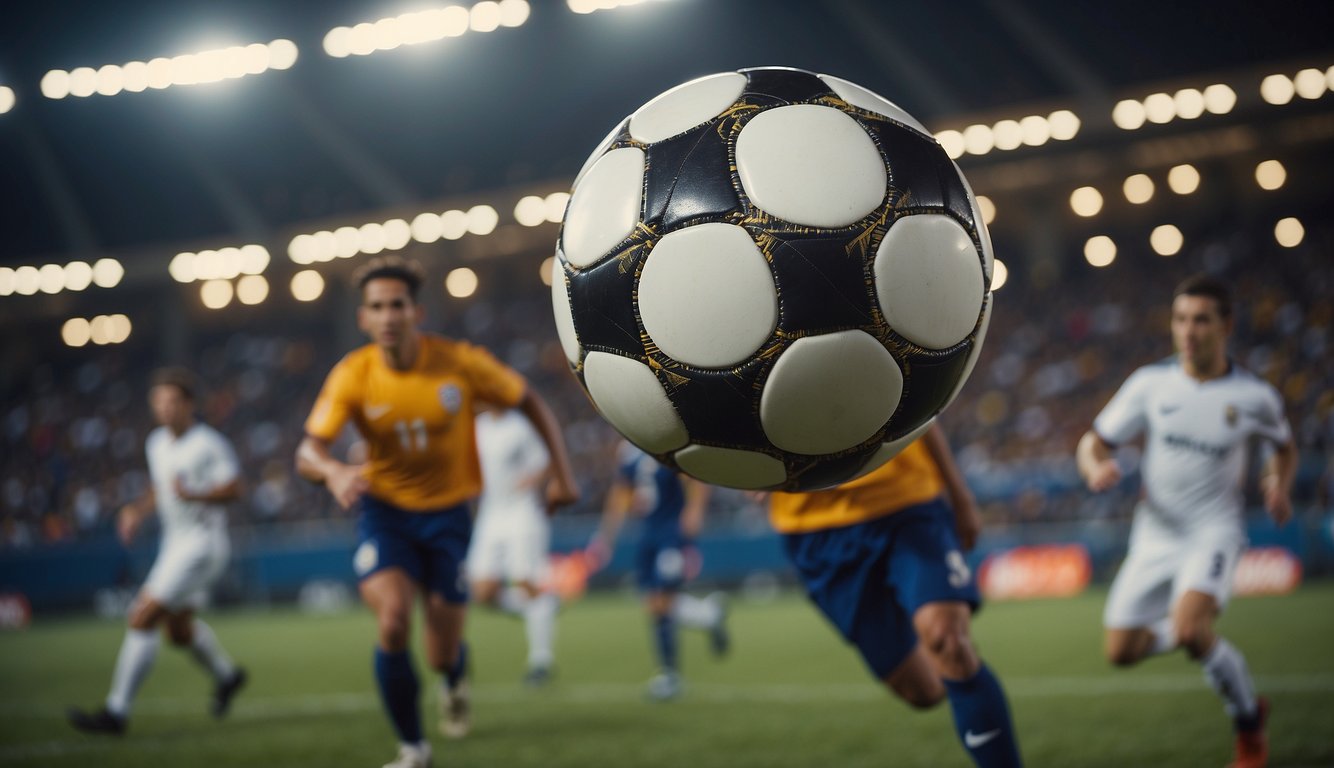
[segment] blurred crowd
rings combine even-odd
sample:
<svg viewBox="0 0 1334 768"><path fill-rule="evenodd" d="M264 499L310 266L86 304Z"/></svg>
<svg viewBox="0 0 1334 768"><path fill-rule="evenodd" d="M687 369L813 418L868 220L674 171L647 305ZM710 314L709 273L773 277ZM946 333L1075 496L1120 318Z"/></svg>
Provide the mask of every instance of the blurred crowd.
<svg viewBox="0 0 1334 768"><path fill-rule="evenodd" d="M1129 252L1106 269L1092 269L1074 254L1064 266L1026 264L1021 256L1012 256L1008 282L996 292L996 307L981 359L962 395L941 419L988 522L995 524L1126 517L1137 489L1135 448L1122 449L1128 479L1113 493L1091 498L1078 483L1072 459L1073 445L1132 369L1171 354L1167 320L1173 286L1185 275L1205 269L1226 278L1235 289L1236 327L1232 346L1238 363L1273 383L1282 392L1303 458L1295 505L1300 511L1329 505L1334 481L1334 372L1329 345L1334 324L1334 271L1330 267L1331 231L1311 230L1299 248L1280 248L1268 230L1238 228L1197 243L1172 258ZM147 345L88 349L82 363L66 367L39 365L0 401L0 548L27 547L109 532L119 506L142 493L148 482L142 444L152 425L146 402L147 376L158 364ZM327 338L263 333L198 335L189 361L204 383L199 414L233 440L247 479L247 499L236 507L234 519L257 525L346 517L323 490L296 477L292 459L306 415L327 372L344 351ZM561 417L584 496L573 514L596 515L613 471L617 436L595 413L569 372L555 335L546 292L502 299L474 297L442 331L482 343L529 378ZM737 491L719 491L712 502L717 516L737 524L763 526L763 513Z"/></svg>

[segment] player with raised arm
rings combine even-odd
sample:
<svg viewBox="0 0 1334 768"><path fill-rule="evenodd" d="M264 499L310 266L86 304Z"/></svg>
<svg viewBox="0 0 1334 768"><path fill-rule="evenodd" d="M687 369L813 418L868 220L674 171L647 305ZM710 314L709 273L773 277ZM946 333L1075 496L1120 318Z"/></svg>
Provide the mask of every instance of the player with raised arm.
<svg viewBox="0 0 1334 768"><path fill-rule="evenodd" d="M550 471L550 454L526 417L512 409L500 410L487 407L479 411L475 420L484 488L478 502L473 534L466 561L473 602L496 607L523 619L528 643L528 657L524 683L535 688L547 684L554 659L555 620L559 605L559 596L542 588L549 569L550 526L542 491Z"/></svg>
<svg viewBox="0 0 1334 768"><path fill-rule="evenodd" d="M419 682L408 651L412 608L419 594L423 598L425 619L424 643L428 664L441 675L442 732L451 737L463 736L469 728L466 645L462 641L467 595L463 564L472 526L469 502L480 493L482 483L475 441L474 408L477 401L519 410L530 420L550 452L552 473L545 493L549 506L574 502L577 492L557 420L541 397L520 376L480 347L418 330L425 313L416 298L423 278L419 264L389 255L372 259L358 271L355 281L361 293L357 323L372 342L347 354L331 371L307 421L306 436L297 450L297 470L308 479L324 483L340 506L358 509L359 543L352 562L360 580L360 593L376 617L378 634L373 666L383 704L400 742L399 755L386 768L420 768L431 765L431 748L422 733L419 709ZM332 456L329 446L350 421L366 444L366 462L350 465Z"/></svg>
<svg viewBox="0 0 1334 768"><path fill-rule="evenodd" d="M962 552L971 549L981 528L975 502L954 462L943 431L934 423L920 438L878 469L833 489L804 493L771 493L770 523L783 535L783 545L813 601L847 641L856 647L875 678L914 708L931 708L948 696L958 737L975 764L984 768L1020 765L1017 740L1003 688L975 651L969 632L970 617L980 604L979 594Z"/></svg>
<svg viewBox="0 0 1334 768"><path fill-rule="evenodd" d="M90 712L72 708L67 715L72 726L84 732L118 734L125 732L135 692L153 668L159 646L158 626L162 626L174 646L188 650L215 681L210 709L215 718L225 715L234 696L246 682L246 671L235 665L209 626L195 615L226 566L230 554L226 504L241 494L240 466L229 441L217 431L194 417L196 385L193 375L181 368L164 368L153 373L148 402L158 425L145 440L151 485L142 498L121 508L116 526L121 540L128 545L147 518L156 510L161 524L161 541L157 558L130 611L127 631L117 658L110 691L102 709Z"/></svg>
<svg viewBox="0 0 1334 768"><path fill-rule="evenodd" d="M659 701L674 699L682 693L677 644L677 626L708 632L712 653L720 657L729 651L730 638L726 627L727 609L721 592L700 598L683 591L688 574L693 542L701 531L711 487L662 465L647 454L627 442L619 450L618 470L606 500L602 522L588 549L594 562L607 562L623 522L631 513L642 515L642 529L635 556L636 579L651 621L653 645L660 670L648 682L647 697Z"/></svg>
<svg viewBox="0 0 1334 768"><path fill-rule="evenodd" d="M1076 451L1078 470L1092 492L1108 491L1123 477L1113 453L1116 446L1145 434L1142 498L1135 509L1128 553L1113 583L1104 612L1106 656L1113 664L1124 667L1180 647L1203 666L1205 677L1223 699L1236 728L1236 767L1253 768L1267 763L1266 722L1269 702L1257 695L1244 656L1213 627L1230 594L1233 571L1246 545L1242 491L1249 440L1257 437L1275 446L1262 481L1265 507L1275 522L1282 526L1291 516L1290 493L1298 458L1280 396L1270 385L1238 367L1227 354L1227 341L1233 325L1230 293L1219 280L1197 275L1181 283L1174 293L1169 327L1177 355L1135 371L1096 418L1092 429L1081 438Z"/></svg>

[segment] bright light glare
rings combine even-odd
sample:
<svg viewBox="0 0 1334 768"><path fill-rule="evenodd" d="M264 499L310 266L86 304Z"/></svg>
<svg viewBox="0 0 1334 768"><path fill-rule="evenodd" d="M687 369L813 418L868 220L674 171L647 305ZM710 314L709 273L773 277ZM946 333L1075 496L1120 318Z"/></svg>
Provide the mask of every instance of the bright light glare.
<svg viewBox="0 0 1334 768"><path fill-rule="evenodd" d="M1171 121L1175 115L1175 103L1172 97L1165 93L1160 92L1149 95L1144 101L1146 116L1149 122L1161 124Z"/></svg>
<svg viewBox="0 0 1334 768"><path fill-rule="evenodd" d="M1085 243L1084 254L1087 262L1092 266L1101 268L1110 265L1115 259L1117 250L1114 241L1106 235L1099 235L1091 238Z"/></svg>
<svg viewBox="0 0 1334 768"><path fill-rule="evenodd" d="M130 61L123 65L107 64L98 68L80 67L71 71L51 70L45 73L40 84L43 95L53 100L69 96L86 97L95 94L111 96L124 92L139 93L149 88L162 89L169 87L213 83L262 73L270 69L281 70L293 67L300 52L291 40L277 39L267 44L256 43L245 46L232 46L169 57L157 57L148 62Z"/></svg>
<svg viewBox="0 0 1334 768"><path fill-rule="evenodd" d="M85 289L92 283L92 268L86 261L73 261L64 266L64 277L65 289L78 292Z"/></svg>
<svg viewBox="0 0 1334 768"><path fill-rule="evenodd" d="M993 271L991 285L991 290L994 291L998 290L1004 286L1008 279L1008 269L1004 262L996 258L993 262Z"/></svg>
<svg viewBox="0 0 1334 768"><path fill-rule="evenodd" d="M0 114L8 113L14 107L16 100L14 91L9 86L0 86Z"/></svg>
<svg viewBox="0 0 1334 768"><path fill-rule="evenodd" d="M546 212L547 221L554 223L560 223L563 219L567 207L570 199L570 193L562 191L552 193L545 198Z"/></svg>
<svg viewBox="0 0 1334 768"><path fill-rule="evenodd" d="M1070 140L1076 136L1081 125L1081 121L1076 114L1069 110L1059 110L1048 115L1047 120L1050 126L1051 138L1059 141Z"/></svg>
<svg viewBox="0 0 1334 768"><path fill-rule="evenodd" d="M176 281L182 283L192 283L196 278L195 264L196 254L189 252L181 252L176 255L169 264L168 271L171 277Z"/></svg>
<svg viewBox="0 0 1334 768"><path fill-rule="evenodd" d="M51 294L59 293L64 287L64 270L62 266L52 263L43 265L39 270L39 290L44 293Z"/></svg>
<svg viewBox="0 0 1334 768"><path fill-rule="evenodd" d="M1073 211L1081 217L1091 217L1097 214L1103 207L1103 198L1100 192L1093 187L1085 186L1074 190L1070 197L1070 204Z"/></svg>
<svg viewBox="0 0 1334 768"><path fill-rule="evenodd" d="M432 243L437 241L441 238L443 230L440 215L430 212L424 212L415 217L410 226L412 238L422 243Z"/></svg>
<svg viewBox="0 0 1334 768"><path fill-rule="evenodd" d="M994 146L994 139L991 127L980 124L974 124L965 128L962 135L965 149L968 154L983 155L991 151Z"/></svg>
<svg viewBox="0 0 1334 768"><path fill-rule="evenodd" d="M1177 91L1173 98L1176 113L1178 117L1189 120L1200 117L1205 109L1204 94L1197 89L1189 88Z"/></svg>
<svg viewBox="0 0 1334 768"><path fill-rule="evenodd" d="M1275 105L1284 105L1291 101L1295 93L1295 87L1292 81L1286 76L1282 74L1272 74L1263 79L1260 86L1260 95L1265 102Z"/></svg>
<svg viewBox="0 0 1334 768"><path fill-rule="evenodd" d="M325 283L323 278L317 270L302 270L293 275L290 286L293 297L299 301L306 302L313 301L321 296L324 290Z"/></svg>
<svg viewBox="0 0 1334 768"><path fill-rule="evenodd" d="M1168 171L1168 184L1172 191L1180 195L1185 195L1193 193L1198 189L1200 182L1200 173L1191 164L1176 165Z"/></svg>
<svg viewBox="0 0 1334 768"><path fill-rule="evenodd" d="M89 321L85 318L76 317L69 319L63 324L61 333L64 343L71 347L82 347L88 344L91 339L91 329Z"/></svg>
<svg viewBox="0 0 1334 768"><path fill-rule="evenodd" d="M242 304L255 305L262 302L267 298L269 291L268 281L260 275L246 275L237 282L236 289L237 298Z"/></svg>
<svg viewBox="0 0 1334 768"><path fill-rule="evenodd" d="M1155 191L1155 185L1151 178L1144 174L1136 174L1127 177L1123 185L1123 192L1128 202L1136 205L1143 204L1152 199Z"/></svg>
<svg viewBox="0 0 1334 768"><path fill-rule="evenodd" d="M1117 103L1113 109L1112 114L1113 122L1120 128L1127 130L1134 130L1140 128L1146 120L1146 112L1143 104L1137 100L1127 99Z"/></svg>
<svg viewBox="0 0 1334 768"><path fill-rule="evenodd" d="M1262 189L1271 191L1281 188L1286 180L1286 170L1279 160L1267 160L1258 164L1255 171L1255 176L1258 184Z"/></svg>
<svg viewBox="0 0 1334 768"><path fill-rule="evenodd" d="M995 149L1007 151L1015 149L1022 145L1023 133L1018 120L1008 119L997 122L992 128Z"/></svg>
<svg viewBox="0 0 1334 768"><path fill-rule="evenodd" d="M1304 228L1299 219L1292 217L1288 217L1277 222L1275 229L1275 238L1279 245L1288 248L1293 248L1300 244L1304 238Z"/></svg>
<svg viewBox="0 0 1334 768"><path fill-rule="evenodd" d="M0 267L0 296L7 296L12 295L15 291L15 270L10 267Z"/></svg>
<svg viewBox="0 0 1334 768"><path fill-rule="evenodd" d="M201 300L204 306L210 309L220 309L228 305L233 297L233 287L230 281L218 279L203 281L200 290Z"/></svg>
<svg viewBox="0 0 1334 768"><path fill-rule="evenodd" d="M539 266L539 276L544 285L551 286L553 277L554 257L548 256L543 260Z"/></svg>
<svg viewBox="0 0 1334 768"><path fill-rule="evenodd" d="M1230 87L1222 83L1210 85L1203 92L1206 110L1213 114L1225 114L1231 111L1236 103L1236 92Z"/></svg>
<svg viewBox="0 0 1334 768"><path fill-rule="evenodd" d="M535 195L530 195L522 198L515 204L514 215L516 221L524 227L534 227L546 222L546 205L543 198Z"/></svg>
<svg viewBox="0 0 1334 768"><path fill-rule="evenodd" d="M1311 100L1320 98L1324 94L1326 89L1325 76L1323 72L1317 69L1303 69L1294 76L1293 82L1297 95L1305 99Z"/></svg>
<svg viewBox="0 0 1334 768"><path fill-rule="evenodd" d="M1047 118L1036 115L1032 115L1022 118L1020 124L1024 134L1023 143L1030 146L1039 146L1046 143L1051 137L1051 127Z"/></svg>
<svg viewBox="0 0 1334 768"><path fill-rule="evenodd" d="M994 221L996 214L996 207L993 201L989 197L979 194L976 198L977 205L982 217L984 225L989 225Z"/></svg>
<svg viewBox="0 0 1334 768"><path fill-rule="evenodd" d="M111 288L119 284L124 275L124 270L119 261L109 258L104 258L96 261L92 266L92 282L100 288Z"/></svg>
<svg viewBox="0 0 1334 768"><path fill-rule="evenodd" d="M341 58L353 55L359 56L461 36L470 30L477 32L490 32L502 27L512 28L520 26L528 20L531 8L526 0L483 0L469 8L456 5L403 14L347 27L335 27L326 33L323 40L323 49L330 57Z"/></svg>
<svg viewBox="0 0 1334 768"><path fill-rule="evenodd" d="M965 145L963 134L956 130L945 130L935 134L935 138L951 159L957 159L965 153Z"/></svg>
<svg viewBox="0 0 1334 768"><path fill-rule="evenodd" d="M476 235L486 235L492 232L499 222L499 217L495 209L488 205L483 204L471 207L467 213L467 231Z"/></svg>
<svg viewBox="0 0 1334 768"><path fill-rule="evenodd" d="M1150 237L1150 244L1152 248L1158 255L1166 257L1173 256L1181 250L1184 240L1182 233L1175 225L1165 224L1155 227L1152 231Z"/></svg>
<svg viewBox="0 0 1334 768"><path fill-rule="evenodd" d="M477 289L479 280L477 275L471 268L461 267L452 270L446 275L445 287L450 296L457 298L466 298L474 294Z"/></svg>

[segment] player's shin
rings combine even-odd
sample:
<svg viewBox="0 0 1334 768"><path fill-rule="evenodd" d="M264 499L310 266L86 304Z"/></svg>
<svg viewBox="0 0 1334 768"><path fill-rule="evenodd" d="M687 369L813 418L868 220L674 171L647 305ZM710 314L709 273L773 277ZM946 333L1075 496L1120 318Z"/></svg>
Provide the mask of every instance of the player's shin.
<svg viewBox="0 0 1334 768"><path fill-rule="evenodd" d="M1228 714L1237 722L1239 730L1246 730L1247 721L1255 718L1257 711L1257 698L1254 685L1244 656L1224 638L1218 637L1214 645L1202 659L1203 669L1205 678L1223 700Z"/></svg>
<svg viewBox="0 0 1334 768"><path fill-rule="evenodd" d="M559 605L559 597L550 593L544 593L531 600L525 611L525 627L528 644L528 665L530 670L548 668L553 664L554 654L555 620Z"/></svg>
<svg viewBox="0 0 1334 768"><path fill-rule="evenodd" d="M969 755L979 768L1007 768L1021 765L1016 737L1005 695L1000 683L985 664L981 664L973 677L960 681L945 679L945 684L957 733Z"/></svg>
<svg viewBox="0 0 1334 768"><path fill-rule="evenodd" d="M376 647L374 659L374 671L382 701L400 742L415 745L422 741L422 731L419 709L419 682L408 651L389 652Z"/></svg>
<svg viewBox="0 0 1334 768"><path fill-rule="evenodd" d="M193 635L191 650L195 659L210 672L217 681L225 681L231 679L236 670L234 662L221 645L211 627L197 617L193 622Z"/></svg>
<svg viewBox="0 0 1334 768"><path fill-rule="evenodd" d="M152 668L155 660L160 642L159 636L154 629L136 629L131 628L127 632L119 652L113 676L111 689L106 701L106 708L112 713L120 717L127 717L135 693Z"/></svg>

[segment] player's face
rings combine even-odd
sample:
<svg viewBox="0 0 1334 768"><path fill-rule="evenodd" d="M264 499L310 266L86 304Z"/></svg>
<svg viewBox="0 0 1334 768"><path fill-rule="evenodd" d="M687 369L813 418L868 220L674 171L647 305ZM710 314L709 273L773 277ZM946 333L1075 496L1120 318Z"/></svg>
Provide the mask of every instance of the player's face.
<svg viewBox="0 0 1334 768"><path fill-rule="evenodd" d="M188 421L191 413L191 403L179 388L171 385L158 385L150 388L149 399L150 407L158 424L174 428L179 427Z"/></svg>
<svg viewBox="0 0 1334 768"><path fill-rule="evenodd" d="M1220 315L1216 300L1202 296L1181 295L1176 297L1172 305L1171 328L1174 344L1178 352L1190 361L1196 368L1211 368L1226 352L1226 342L1231 323Z"/></svg>
<svg viewBox="0 0 1334 768"><path fill-rule="evenodd" d="M412 338L417 324L421 321L421 310L413 300L407 284L400 280L389 278L377 278L368 282L363 289L363 299L358 311L359 328L376 344L385 348L398 348L406 341Z"/></svg>

